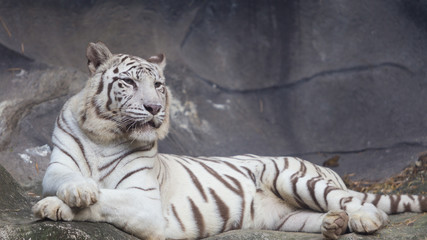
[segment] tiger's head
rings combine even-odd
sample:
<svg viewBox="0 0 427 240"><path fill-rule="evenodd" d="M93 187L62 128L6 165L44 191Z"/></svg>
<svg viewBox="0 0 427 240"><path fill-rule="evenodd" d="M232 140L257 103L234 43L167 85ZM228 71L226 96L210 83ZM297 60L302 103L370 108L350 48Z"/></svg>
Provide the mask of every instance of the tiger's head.
<svg viewBox="0 0 427 240"><path fill-rule="evenodd" d="M124 139L135 141L152 142L163 138L167 135L169 126L169 101L170 95L166 86L163 71L166 64L166 60L163 54L151 57L146 60L139 57L123 54L112 54L104 43L89 43L87 50L88 67L91 75L84 90L84 106L79 109L79 123L81 127L90 137L103 142Z"/></svg>

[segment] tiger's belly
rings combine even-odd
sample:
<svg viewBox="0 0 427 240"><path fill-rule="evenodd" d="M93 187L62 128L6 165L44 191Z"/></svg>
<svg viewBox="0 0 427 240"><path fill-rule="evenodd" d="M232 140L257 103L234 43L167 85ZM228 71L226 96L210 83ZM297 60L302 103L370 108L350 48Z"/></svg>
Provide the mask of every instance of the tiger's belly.
<svg viewBox="0 0 427 240"><path fill-rule="evenodd" d="M210 236L226 231L236 229L273 229L278 220L293 210L268 191L264 191L250 179L242 177L238 171L231 171L229 167L220 164L205 162L186 163L177 161L172 163L168 161L169 174L167 179L163 184L161 192L163 212L167 222L166 231L166 238L202 238Z"/></svg>

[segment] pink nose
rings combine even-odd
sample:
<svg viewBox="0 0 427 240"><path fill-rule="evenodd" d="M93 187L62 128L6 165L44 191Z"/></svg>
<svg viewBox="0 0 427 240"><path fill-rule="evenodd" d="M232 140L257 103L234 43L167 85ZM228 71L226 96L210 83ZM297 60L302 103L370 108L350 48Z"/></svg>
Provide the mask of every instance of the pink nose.
<svg viewBox="0 0 427 240"><path fill-rule="evenodd" d="M162 106L158 104L148 104L144 105L144 108L153 115L156 115L160 110Z"/></svg>

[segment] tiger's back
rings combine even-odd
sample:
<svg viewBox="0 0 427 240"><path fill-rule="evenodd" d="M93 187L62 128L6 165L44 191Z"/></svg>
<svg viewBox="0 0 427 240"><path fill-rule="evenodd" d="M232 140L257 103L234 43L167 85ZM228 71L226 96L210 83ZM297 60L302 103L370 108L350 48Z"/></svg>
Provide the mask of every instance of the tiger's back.
<svg viewBox="0 0 427 240"><path fill-rule="evenodd" d="M127 232L142 238L156 239L173 238L202 238L233 229L270 229L284 231L320 232L327 238L335 239L348 230L360 233L373 233L387 223L387 213L410 211L418 212L427 211L427 198L423 196L386 196L360 193L348 190L339 176L333 171L294 157L264 157L252 155L243 155L231 157L193 157L157 153L157 142L166 136L169 126L169 114L170 94L166 86L163 71L165 64L165 55L153 56L147 60L126 54L112 54L103 43L91 43L87 50L88 65L91 75L85 88L66 103L57 120L53 136L54 147L50 163L43 181L43 190L46 197L32 208L37 217L55 220L108 222Z"/></svg>

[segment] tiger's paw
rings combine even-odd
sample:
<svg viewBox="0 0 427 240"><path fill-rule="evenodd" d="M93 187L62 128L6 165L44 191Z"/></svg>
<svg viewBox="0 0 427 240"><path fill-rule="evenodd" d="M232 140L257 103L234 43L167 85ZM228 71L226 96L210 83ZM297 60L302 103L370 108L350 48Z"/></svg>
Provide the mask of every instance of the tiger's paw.
<svg viewBox="0 0 427 240"><path fill-rule="evenodd" d="M372 233L384 226L388 223L388 218L387 214L373 205L368 203L365 203L362 208L357 211L348 214L350 218L349 225L350 231L358 233Z"/></svg>
<svg viewBox="0 0 427 240"><path fill-rule="evenodd" d="M56 221L61 221L59 220L68 221L72 221L74 217L74 213L73 213L71 208L63 202L63 201L56 197L46 197L35 204L32 209L33 214L38 218L44 219L47 218Z"/></svg>
<svg viewBox="0 0 427 240"><path fill-rule="evenodd" d="M97 185L94 180L90 179L83 180L72 182L68 182L60 186L56 193L57 197L70 207L75 207L84 208L89 206L97 202L99 194L99 189Z"/></svg>
<svg viewBox="0 0 427 240"><path fill-rule="evenodd" d="M338 239L338 237L342 234L346 232L348 224L349 218L346 212L344 211L329 211L324 218L322 223L321 230L322 233L325 238L330 239Z"/></svg>

